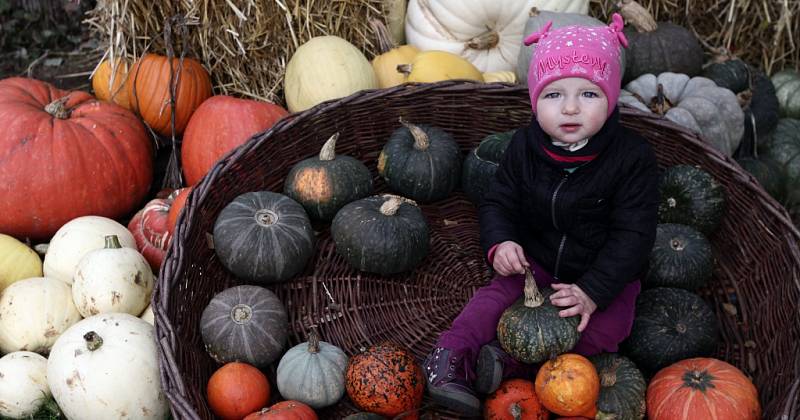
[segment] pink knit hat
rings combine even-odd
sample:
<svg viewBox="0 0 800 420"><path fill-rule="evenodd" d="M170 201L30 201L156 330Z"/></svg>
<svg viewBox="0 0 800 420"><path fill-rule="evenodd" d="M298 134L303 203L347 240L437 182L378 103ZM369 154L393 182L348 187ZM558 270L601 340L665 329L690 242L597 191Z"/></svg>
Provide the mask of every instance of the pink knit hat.
<svg viewBox="0 0 800 420"><path fill-rule="evenodd" d="M537 43L528 73L528 86L534 114L537 100L542 89L551 82L568 77L580 77L592 81L602 89L608 100L608 116L613 112L620 92L621 77L620 58L620 45L627 47L628 43L622 31L624 24L621 16L615 12L612 17L612 23L606 27L567 26L551 31L552 22L548 22L542 30L527 37L524 41L525 45Z"/></svg>

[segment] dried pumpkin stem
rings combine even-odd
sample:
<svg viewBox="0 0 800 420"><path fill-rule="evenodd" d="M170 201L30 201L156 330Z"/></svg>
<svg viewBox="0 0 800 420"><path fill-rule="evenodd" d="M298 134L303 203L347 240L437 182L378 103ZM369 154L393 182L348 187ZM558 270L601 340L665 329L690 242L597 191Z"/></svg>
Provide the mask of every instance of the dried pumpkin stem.
<svg viewBox="0 0 800 420"><path fill-rule="evenodd" d="M533 308L541 306L544 302L544 298L537 286L533 273L530 269L526 268L525 273L524 298L524 306L526 307Z"/></svg>
<svg viewBox="0 0 800 420"><path fill-rule="evenodd" d="M496 47L499 42L499 36L497 32L493 30L491 30L477 36L471 39L464 44L468 48L478 50L489 50Z"/></svg>
<svg viewBox="0 0 800 420"><path fill-rule="evenodd" d="M652 15L645 8L635 1L631 0L622 0L618 5L621 14L626 21L634 26L638 32L654 32L657 28L657 24Z"/></svg>
<svg viewBox="0 0 800 420"><path fill-rule="evenodd" d="M532 6L529 12L529 17L535 17L539 15L540 13L539 9L538 8L534 6L533 8Z"/></svg>
<svg viewBox="0 0 800 420"><path fill-rule="evenodd" d="M414 139L414 145L416 149L422 151L426 150L430 145L430 139L423 129L416 125L410 123L406 121L401 117L399 122L408 129L411 133Z"/></svg>
<svg viewBox="0 0 800 420"><path fill-rule="evenodd" d="M391 51L396 45L392 39L388 29L384 23L378 19L374 18L369 21L372 28L375 33L376 39L378 46L378 55Z"/></svg>
<svg viewBox="0 0 800 420"><path fill-rule="evenodd" d="M389 216L394 216L401 205L403 201L397 197L393 197L383 203L380 208L380 212L384 215Z"/></svg>
<svg viewBox="0 0 800 420"><path fill-rule="evenodd" d="M94 351L103 346L103 340L95 331L91 331L86 333L83 337L86 342L87 349L90 351Z"/></svg>
<svg viewBox="0 0 800 420"><path fill-rule="evenodd" d="M616 371L608 370L601 373L600 378L600 382L602 387L609 387L614 386L617 382L617 378Z"/></svg>
<svg viewBox="0 0 800 420"><path fill-rule="evenodd" d="M412 64L400 64L396 66L396 68L397 72L402 73L407 77L412 71Z"/></svg>
<svg viewBox="0 0 800 420"><path fill-rule="evenodd" d="M330 161L334 160L336 155L335 152L336 142L340 134L341 133L337 132L330 137L325 143L321 149L319 156L320 161Z"/></svg>
<svg viewBox="0 0 800 420"><path fill-rule="evenodd" d="M649 109L653 112L661 116L665 115L673 106L672 102L665 95L663 85L659 83L657 86L657 93L651 100L649 105Z"/></svg>
<svg viewBox="0 0 800 420"><path fill-rule="evenodd" d="M55 100L45 106L44 110L46 112L54 117L61 119L65 119L69 118L70 112L65 105L69 99L68 95L63 97Z"/></svg>
<svg viewBox="0 0 800 420"><path fill-rule="evenodd" d="M105 249L120 249L121 245L117 236L115 235L106 235L105 238Z"/></svg>
<svg viewBox="0 0 800 420"><path fill-rule="evenodd" d="M319 353L319 346L320 338L318 332L318 328L316 325L312 325L309 332L308 337L308 353Z"/></svg>

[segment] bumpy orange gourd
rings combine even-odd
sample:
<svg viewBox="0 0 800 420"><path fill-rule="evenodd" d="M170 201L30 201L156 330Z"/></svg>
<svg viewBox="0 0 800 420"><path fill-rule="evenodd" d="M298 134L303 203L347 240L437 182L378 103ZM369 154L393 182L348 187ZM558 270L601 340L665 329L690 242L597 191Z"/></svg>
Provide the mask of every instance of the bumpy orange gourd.
<svg viewBox="0 0 800 420"><path fill-rule="evenodd" d="M319 418L311 407L301 402L293 400L285 400L277 403L271 406L250 414L243 419L245 420L316 420Z"/></svg>
<svg viewBox="0 0 800 420"><path fill-rule="evenodd" d="M129 63L125 59L117 58L114 60L116 68L112 73L112 61L107 59L101 62L97 69L92 77L92 86L96 97L101 100L115 103L127 109L131 110L128 94L128 75L130 67Z"/></svg>
<svg viewBox="0 0 800 420"><path fill-rule="evenodd" d="M578 354L566 353L544 363L537 374L535 382L536 393L544 407L550 411L561 416L583 416L593 418L596 412L596 404L599 396L600 382L599 377L593 364L586 358Z"/></svg>
<svg viewBox="0 0 800 420"><path fill-rule="evenodd" d="M543 407L535 393L534 383L530 381L522 379L510 379L500 384L499 388L486 399L484 407L484 419L489 420L513 420L517 419L540 420L545 420L549 418L549 412Z"/></svg>
<svg viewBox="0 0 800 420"><path fill-rule="evenodd" d="M207 395L209 407L216 415L225 420L237 420L242 419L246 416L259 410L268 403L270 395L270 387L266 376L259 370L253 366L246 363L231 362L224 365L213 373L207 384Z"/></svg>

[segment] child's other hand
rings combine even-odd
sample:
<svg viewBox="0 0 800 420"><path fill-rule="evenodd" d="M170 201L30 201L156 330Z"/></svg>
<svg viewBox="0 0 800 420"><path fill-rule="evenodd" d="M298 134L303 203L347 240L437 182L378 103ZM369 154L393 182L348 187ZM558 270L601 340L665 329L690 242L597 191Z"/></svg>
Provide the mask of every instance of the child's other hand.
<svg viewBox="0 0 800 420"><path fill-rule="evenodd" d="M550 286L557 291L550 296L551 303L556 306L569 308L560 311L558 316L565 317L580 315L581 319L577 329L580 333L586 328L592 313L597 309L596 305L593 301L584 291L574 284L567 284L555 283Z"/></svg>
<svg viewBox="0 0 800 420"><path fill-rule="evenodd" d="M503 276L508 276L514 274L525 274L525 268L529 266L522 247L513 241L505 241L498 245L493 258L493 267L496 272Z"/></svg>

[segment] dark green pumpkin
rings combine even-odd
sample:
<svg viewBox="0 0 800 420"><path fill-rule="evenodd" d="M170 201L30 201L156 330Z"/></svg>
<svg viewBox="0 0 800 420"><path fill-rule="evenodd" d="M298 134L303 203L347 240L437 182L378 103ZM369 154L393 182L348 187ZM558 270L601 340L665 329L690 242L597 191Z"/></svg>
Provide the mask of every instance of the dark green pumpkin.
<svg viewBox="0 0 800 420"><path fill-rule="evenodd" d="M386 275L394 274L411 270L421 263L429 251L429 233L427 224L421 211L412 201L389 194L380 196L374 196L355 201L346 205L336 214L331 226L331 234L335 243L337 253L348 261L350 265L358 270Z"/></svg>
<svg viewBox="0 0 800 420"><path fill-rule="evenodd" d="M338 210L347 203L373 194L372 177L368 168L360 161L349 156L335 154L335 145L340 133L336 133L326 142L318 156L301 161L292 167L286 179L284 189L285 194L300 203L305 209L310 217L315 220L326 221L332 220Z"/></svg>
<svg viewBox="0 0 800 420"><path fill-rule="evenodd" d="M630 335L622 344L623 351L645 374L653 374L662 368L684 359L711 355L716 350L718 339L718 330L717 319L711 307L697 295L689 291L675 288L654 288L642 292L637 299L633 327Z"/></svg>
<svg viewBox="0 0 800 420"><path fill-rule="evenodd" d="M776 94L779 102L780 111L782 117L800 119L800 73L796 70L790 70L786 69L775 74L770 78L776 90Z"/></svg>
<svg viewBox="0 0 800 420"><path fill-rule="evenodd" d="M795 204L799 201L800 197L800 120L787 118L782 118L778 123L777 127L763 141L759 143L759 157L772 159L780 166L784 169L786 177L786 190L785 190L787 206Z"/></svg>
<svg viewBox="0 0 800 420"><path fill-rule="evenodd" d="M272 283L286 281L301 271L314 253L315 236L308 216L301 205L285 195L266 191L244 193L237 197L222 210L215 223L213 233L216 253L223 265L238 278L245 281L259 283Z"/></svg>
<svg viewBox="0 0 800 420"><path fill-rule="evenodd" d="M646 411L646 394L647 384L642 373L631 360L615 353L603 353L588 357L594 365L600 378L600 391L597 405L598 413L596 418L601 419L628 420L639 420L644 418Z"/></svg>
<svg viewBox="0 0 800 420"><path fill-rule="evenodd" d="M773 159L766 157L743 157L736 160L740 166L756 178L758 182L764 189L768 193L778 202L783 203L786 197L787 177L786 172L781 164L778 163Z"/></svg>
<svg viewBox="0 0 800 420"><path fill-rule="evenodd" d="M662 175L660 187L659 223L675 223L691 226L707 236L717 230L725 209L725 192L723 187L706 171L690 165L676 165L666 169Z"/></svg>
<svg viewBox="0 0 800 420"><path fill-rule="evenodd" d="M258 367L264 367L277 360L281 356L288 337L288 316L283 304L275 294L267 289L257 286L243 285L227 289L214 296L203 311L200 322L200 330L206 349L213 359L219 363L225 363L235 361L243 361Z"/></svg>
<svg viewBox="0 0 800 420"><path fill-rule="evenodd" d="M537 363L555 357L572 349L577 343L580 337L577 327L581 318L577 316L563 318L559 316L559 311L563 309L550 304L549 297L555 291L549 288L538 290L532 271L526 270L524 296L503 312L497 327L497 336L502 348L516 360L526 363Z"/></svg>
<svg viewBox="0 0 800 420"><path fill-rule="evenodd" d="M458 185L461 172L461 161L459 148L452 136L439 128L425 125L414 125L403 121L403 126L394 131L379 155L378 171L392 190L403 196L424 203L428 203L445 198Z"/></svg>
<svg viewBox="0 0 800 420"><path fill-rule="evenodd" d="M656 239L649 258L649 268L644 280L644 285L649 288L656 287L673 287L692 290L705 286L711 278L714 262L710 243L703 234L691 227L678 224L658 224Z"/></svg>
<svg viewBox="0 0 800 420"><path fill-rule="evenodd" d="M471 150L464 161L461 180L462 180L462 187L469 199L475 204L479 204L482 199L483 195L488 189L506 149L512 138L514 130L508 132L492 134L484 138L477 147Z"/></svg>

